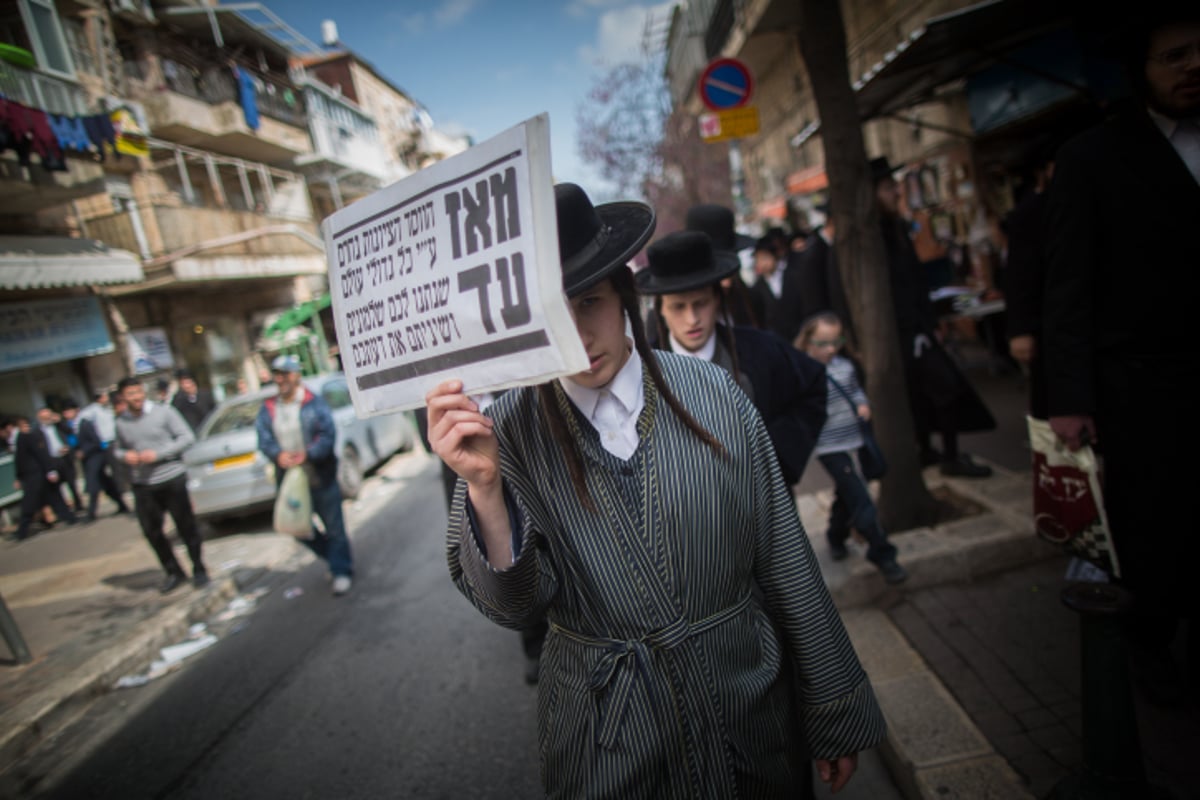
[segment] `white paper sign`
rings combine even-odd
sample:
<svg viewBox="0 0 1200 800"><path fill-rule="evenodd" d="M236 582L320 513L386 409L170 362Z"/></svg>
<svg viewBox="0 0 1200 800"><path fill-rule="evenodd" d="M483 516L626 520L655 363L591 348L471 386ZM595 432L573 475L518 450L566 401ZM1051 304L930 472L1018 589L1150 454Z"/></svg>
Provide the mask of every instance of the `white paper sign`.
<svg viewBox="0 0 1200 800"><path fill-rule="evenodd" d="M548 118L545 113L383 189L326 218L323 225L337 338L356 413L360 416L423 406L425 394L442 380L461 377L469 394L540 382L588 369L588 362L563 295L550 160Z"/></svg>

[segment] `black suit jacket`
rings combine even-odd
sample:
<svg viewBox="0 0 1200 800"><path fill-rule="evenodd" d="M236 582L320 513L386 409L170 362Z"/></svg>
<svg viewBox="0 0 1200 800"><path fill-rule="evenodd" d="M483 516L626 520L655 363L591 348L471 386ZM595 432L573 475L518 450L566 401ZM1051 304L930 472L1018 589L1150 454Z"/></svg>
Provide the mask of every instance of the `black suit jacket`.
<svg viewBox="0 0 1200 800"><path fill-rule="evenodd" d="M1047 253L1048 269L1043 315L1043 338L1051 415L1094 414L1099 424L1133 422L1133 414L1180 400L1176 388L1197 373L1192 321L1196 312L1195 275L1200 263L1200 187L1168 141L1143 109L1132 108L1067 143L1058 153L1048 199Z"/></svg>
<svg viewBox="0 0 1200 800"><path fill-rule="evenodd" d="M818 312L831 311L838 315L849 338L854 341L854 333L849 306L838 267L835 249L818 234L809 238L809 244L785 275L782 303L793 309L793 325L789 330L780 332L789 341L794 341L804 321Z"/></svg>
<svg viewBox="0 0 1200 800"><path fill-rule="evenodd" d="M23 484L43 480L47 473L56 469L57 457L50 453L44 433L38 425L34 424L29 432L19 434L16 442L15 465L17 477Z"/></svg>
<svg viewBox="0 0 1200 800"><path fill-rule="evenodd" d="M80 419L77 448L85 459L89 456L104 452L101 440L94 424L90 418Z"/></svg>
<svg viewBox="0 0 1200 800"><path fill-rule="evenodd" d="M187 422L193 431L196 431L215 406L215 401L211 393L204 390L198 390L195 401L190 400L183 392L176 392L170 404L177 409Z"/></svg>
<svg viewBox="0 0 1200 800"><path fill-rule="evenodd" d="M797 350L772 333L746 327L734 327L733 340L739 369L751 382L754 395L753 401L772 440L785 481L791 485L799 481L809 460L826 417L826 386L824 365ZM647 335L651 345L658 348L658 330L653 317L647 327ZM728 345L730 335L729 329L719 323L716 334Z"/></svg>

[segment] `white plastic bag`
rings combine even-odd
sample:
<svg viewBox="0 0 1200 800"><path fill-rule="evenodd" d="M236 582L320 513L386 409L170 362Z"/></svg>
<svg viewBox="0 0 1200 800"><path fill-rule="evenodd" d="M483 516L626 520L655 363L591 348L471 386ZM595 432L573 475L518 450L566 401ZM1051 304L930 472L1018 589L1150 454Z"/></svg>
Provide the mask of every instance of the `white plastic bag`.
<svg viewBox="0 0 1200 800"><path fill-rule="evenodd" d="M273 524L276 531L298 537L308 537L312 530L312 502L308 478L302 466L295 466L287 469L280 485L274 508Z"/></svg>

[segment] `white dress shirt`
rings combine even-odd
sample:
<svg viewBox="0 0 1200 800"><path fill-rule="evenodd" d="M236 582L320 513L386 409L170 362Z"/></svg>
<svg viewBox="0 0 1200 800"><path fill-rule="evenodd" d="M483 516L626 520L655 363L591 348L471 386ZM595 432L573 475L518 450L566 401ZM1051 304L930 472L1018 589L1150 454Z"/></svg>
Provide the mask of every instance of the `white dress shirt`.
<svg viewBox="0 0 1200 800"><path fill-rule="evenodd" d="M1151 118L1183 161L1194 178L1200 183L1200 119L1177 120L1161 114L1151 109L1147 109Z"/></svg>
<svg viewBox="0 0 1200 800"><path fill-rule="evenodd" d="M668 335L670 346L673 353L700 358L706 361L712 361L715 354L716 341L715 330L700 348L695 351L690 351L685 347L671 334Z"/></svg>
<svg viewBox="0 0 1200 800"><path fill-rule="evenodd" d="M560 384L566 394L598 431L601 443L605 450L623 460L629 460L636 450L638 443L637 421L644 406L644 397L641 360L635 348L631 348L629 357L617 374L607 385L598 389L581 386L568 377L560 379Z"/></svg>

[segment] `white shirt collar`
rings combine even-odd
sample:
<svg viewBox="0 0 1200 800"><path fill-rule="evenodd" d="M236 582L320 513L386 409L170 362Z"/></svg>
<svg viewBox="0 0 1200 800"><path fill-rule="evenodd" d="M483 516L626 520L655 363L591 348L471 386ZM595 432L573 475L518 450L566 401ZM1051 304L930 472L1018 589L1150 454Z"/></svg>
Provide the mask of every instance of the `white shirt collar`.
<svg viewBox="0 0 1200 800"><path fill-rule="evenodd" d="M668 334L670 344L672 352L682 355L700 358L706 361L711 361L715 354L716 340L715 329L707 340L697 351L691 351L684 347L672 334Z"/></svg>
<svg viewBox="0 0 1200 800"><path fill-rule="evenodd" d="M628 359L610 383L598 389L581 386L568 378L561 379L560 383L570 399L586 416L599 435L601 446L611 454L623 460L629 460L636 451L639 443L637 422L645 403L642 376L642 362L635 348L631 350Z"/></svg>
<svg viewBox="0 0 1200 800"><path fill-rule="evenodd" d="M603 387L593 388L583 386L566 377L560 379L560 385L571 400L584 414L593 423L595 412L603 392L609 393L618 401L624 415L636 418L644 405L644 396L642 382L642 363L636 348L631 347L627 361L610 382Z"/></svg>
<svg viewBox="0 0 1200 800"><path fill-rule="evenodd" d="M1166 138L1170 139L1179 125L1179 121L1160 113L1152 108L1147 107L1147 112L1152 120Z"/></svg>

